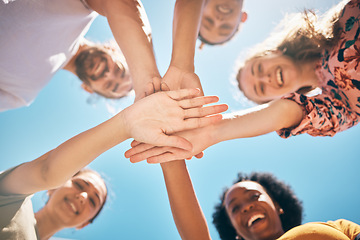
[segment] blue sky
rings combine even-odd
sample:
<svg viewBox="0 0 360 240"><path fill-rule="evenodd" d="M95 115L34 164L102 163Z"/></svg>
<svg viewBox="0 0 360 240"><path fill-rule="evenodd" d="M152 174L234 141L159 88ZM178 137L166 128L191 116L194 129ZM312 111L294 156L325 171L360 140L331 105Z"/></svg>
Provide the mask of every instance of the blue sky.
<svg viewBox="0 0 360 240"><path fill-rule="evenodd" d="M249 139L239 139L221 143L206 149L204 158L187 161L188 166L198 198L208 222L212 238L218 240L218 235L211 222L213 208L224 186L229 186L238 172L265 171L273 172L276 176L290 184L299 198L303 201L305 212L304 222L333 220L343 218L360 223L360 194L359 190L360 182L358 175L360 169L358 136L360 135L360 127L356 126L333 137L314 137L303 135L284 140L273 133ZM31 106L0 113L0 152L2 156L0 167L3 170L26 161L31 161L75 135L100 123L111 117L106 105L114 106L119 109L128 106L133 100L132 96L122 100L109 103L101 99L92 98L80 88L80 81L69 73L60 70ZM62 231L55 235L57 238L80 239L180 239L172 219L160 166L143 163L132 164L122 155L130 146L129 140L103 154L89 166L104 174L110 188L110 198L104 210L92 225L80 231L72 229ZM288 0L247 0L244 6L249 16L238 35L229 43L223 46L215 47L206 46L202 51L196 50L195 65L206 95L218 95L221 102L229 105L229 112L250 107L236 98L237 90L231 83L235 61L247 48L263 40L286 12L298 12L307 7L323 12L339 1L335 0L308 0L304 1ZM153 30L153 39L156 57L159 69L162 74L167 70L171 53L171 32L174 1L144 0L144 4ZM113 38L105 18L98 17L88 32L87 38L99 42ZM46 199L46 193L42 192L35 195L33 199L35 210L40 208Z"/></svg>

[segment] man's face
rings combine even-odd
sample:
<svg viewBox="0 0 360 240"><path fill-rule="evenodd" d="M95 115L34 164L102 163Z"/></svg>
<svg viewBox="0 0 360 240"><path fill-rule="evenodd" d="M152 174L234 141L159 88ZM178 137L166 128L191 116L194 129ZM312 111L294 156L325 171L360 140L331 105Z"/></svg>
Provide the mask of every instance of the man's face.
<svg viewBox="0 0 360 240"><path fill-rule="evenodd" d="M247 17L246 13L242 11L243 0L209 0L204 8L201 23L200 30L200 34L202 38L211 43L215 44L224 42L231 38L236 32L240 26L241 22L245 22Z"/></svg>
<svg viewBox="0 0 360 240"><path fill-rule="evenodd" d="M116 59L109 54L105 51L95 51L89 53L83 64L89 84L83 84L84 89L91 93L95 92L105 97L110 98L118 98L122 97L132 90L132 81L130 73L124 60Z"/></svg>

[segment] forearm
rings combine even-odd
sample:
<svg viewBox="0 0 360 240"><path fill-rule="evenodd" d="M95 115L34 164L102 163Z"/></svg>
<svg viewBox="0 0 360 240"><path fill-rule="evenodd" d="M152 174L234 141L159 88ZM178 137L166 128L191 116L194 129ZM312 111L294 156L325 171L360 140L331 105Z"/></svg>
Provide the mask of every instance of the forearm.
<svg viewBox="0 0 360 240"><path fill-rule="evenodd" d="M124 55L126 59L133 81L135 92L144 86L155 77L160 77L157 67L152 45L149 39L149 32L150 26L145 25L148 21L143 8L139 1L129 0L107 0L103 5L103 14L107 19L113 35Z"/></svg>
<svg viewBox="0 0 360 240"><path fill-rule="evenodd" d="M295 102L288 100L283 100L281 99L268 104L261 105L247 110L225 115L222 121L212 126L211 137L213 143L215 144L223 141L240 138L254 137L282 129L298 125L303 117L302 108Z"/></svg>
<svg viewBox="0 0 360 240"><path fill-rule="evenodd" d="M161 165L163 172L171 208L174 220L181 238L186 240L191 239L197 240L206 239L211 239L209 233L205 217L204 216L195 194L190 177L186 168L185 160L179 160L166 163L162 163Z"/></svg>
<svg viewBox="0 0 360 240"><path fill-rule="evenodd" d="M28 194L43 190L55 188L61 185L67 180L71 178L74 174L87 165L104 152L128 138L128 133L124 131L125 127L122 120L122 116L118 114L111 119L93 128L79 134L68 140L49 152L33 161L23 164L17 168L4 180L3 185L7 189L1 189L5 192Z"/></svg>
<svg viewBox="0 0 360 240"><path fill-rule="evenodd" d="M194 60L196 40L197 38L200 24L203 6L204 6L205 0L177 0L175 4L173 23L173 44L171 64L172 65L182 69L190 72L194 72Z"/></svg>

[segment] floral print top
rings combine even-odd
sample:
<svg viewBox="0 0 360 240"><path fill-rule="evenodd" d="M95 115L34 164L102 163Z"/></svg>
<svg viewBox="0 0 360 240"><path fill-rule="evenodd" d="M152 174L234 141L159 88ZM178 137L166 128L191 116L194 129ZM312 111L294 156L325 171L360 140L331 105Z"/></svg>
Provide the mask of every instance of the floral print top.
<svg viewBox="0 0 360 240"><path fill-rule="evenodd" d="M320 82L322 93L318 95L310 97L297 93L293 93L283 98L295 101L303 107L304 117L300 124L296 128L282 129L276 132L282 137L286 138L300 134L307 133L312 136L333 136L338 132L345 130L357 124L360 119L360 42L359 33L360 35L360 0L351 0L344 8L340 14L341 37L339 43L330 51L324 51L316 72Z"/></svg>

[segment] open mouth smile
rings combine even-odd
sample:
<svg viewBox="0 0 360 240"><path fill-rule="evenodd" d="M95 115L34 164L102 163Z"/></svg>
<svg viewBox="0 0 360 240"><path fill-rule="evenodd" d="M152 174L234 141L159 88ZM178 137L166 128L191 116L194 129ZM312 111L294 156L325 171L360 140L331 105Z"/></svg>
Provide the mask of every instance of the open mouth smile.
<svg viewBox="0 0 360 240"><path fill-rule="evenodd" d="M279 66L276 70L276 78L277 84L280 86L278 87L282 87L284 85L283 74L282 70Z"/></svg>
<svg viewBox="0 0 360 240"><path fill-rule="evenodd" d="M252 216L248 221L247 226L250 227L255 224L259 221L265 218L265 215L263 214L256 214Z"/></svg>

